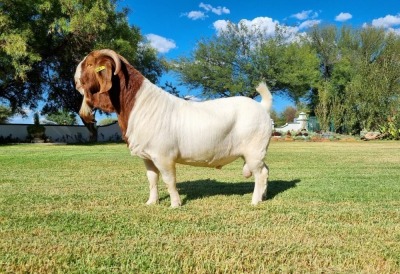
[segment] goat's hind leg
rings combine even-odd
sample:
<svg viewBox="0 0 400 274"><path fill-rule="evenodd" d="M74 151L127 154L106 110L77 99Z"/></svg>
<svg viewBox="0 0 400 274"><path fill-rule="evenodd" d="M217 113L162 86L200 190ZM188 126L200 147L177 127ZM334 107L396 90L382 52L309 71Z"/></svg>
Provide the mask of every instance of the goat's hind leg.
<svg viewBox="0 0 400 274"><path fill-rule="evenodd" d="M152 161L150 160L144 160L145 165L147 170L146 174L149 182L149 188L150 192L148 201L145 203L148 205L156 204L159 202L158 187L159 175L159 171Z"/></svg>
<svg viewBox="0 0 400 274"><path fill-rule="evenodd" d="M255 179L255 184L253 193L252 198L252 205L256 205L264 199L266 198L267 188L268 177L269 173L268 168L264 162L262 161L246 161L246 163L253 174Z"/></svg>

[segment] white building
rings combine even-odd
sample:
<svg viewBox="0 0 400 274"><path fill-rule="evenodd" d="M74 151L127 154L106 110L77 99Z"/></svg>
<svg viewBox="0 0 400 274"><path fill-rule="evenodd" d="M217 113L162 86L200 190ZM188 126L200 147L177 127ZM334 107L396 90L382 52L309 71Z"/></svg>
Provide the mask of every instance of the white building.
<svg viewBox="0 0 400 274"><path fill-rule="evenodd" d="M302 112L299 115L299 117L294 119L294 121L290 123L286 123L284 126L278 127L274 127L275 131L285 133L289 131L295 131L308 130L308 119L306 113Z"/></svg>

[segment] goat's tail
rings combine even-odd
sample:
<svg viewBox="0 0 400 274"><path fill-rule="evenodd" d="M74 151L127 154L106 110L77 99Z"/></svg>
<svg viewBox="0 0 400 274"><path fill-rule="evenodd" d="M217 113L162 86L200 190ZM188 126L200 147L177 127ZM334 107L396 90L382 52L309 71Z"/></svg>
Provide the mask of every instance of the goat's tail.
<svg viewBox="0 0 400 274"><path fill-rule="evenodd" d="M259 82L261 83L257 86L256 91L260 94L262 99L261 101L261 105L263 105L267 110L270 113L272 105L272 95L269 90L265 82Z"/></svg>

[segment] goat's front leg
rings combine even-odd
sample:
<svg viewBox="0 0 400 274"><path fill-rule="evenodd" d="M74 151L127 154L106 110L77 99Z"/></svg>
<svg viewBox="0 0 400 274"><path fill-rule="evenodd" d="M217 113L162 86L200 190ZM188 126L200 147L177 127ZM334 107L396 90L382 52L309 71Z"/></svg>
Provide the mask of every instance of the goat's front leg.
<svg viewBox="0 0 400 274"><path fill-rule="evenodd" d="M155 164L160 172L162 176L164 182L166 183L168 191L170 195L171 203L171 207L174 208L181 206L181 201L176 186L176 172L175 163L172 161L157 161L159 162L155 162Z"/></svg>
<svg viewBox="0 0 400 274"><path fill-rule="evenodd" d="M150 160L144 160L145 165L147 170L146 174L149 182L149 186L150 192L148 201L145 203L148 205L157 204L159 200L158 191L159 171L152 161Z"/></svg>

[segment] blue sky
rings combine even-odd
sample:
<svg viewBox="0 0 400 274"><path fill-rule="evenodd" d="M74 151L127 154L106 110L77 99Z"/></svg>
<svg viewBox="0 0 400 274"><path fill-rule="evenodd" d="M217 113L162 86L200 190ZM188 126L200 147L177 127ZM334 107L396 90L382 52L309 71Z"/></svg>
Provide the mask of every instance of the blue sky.
<svg viewBox="0 0 400 274"><path fill-rule="evenodd" d="M333 24L340 26L344 24L355 27L360 27L371 25L385 28L389 31L394 31L400 34L400 0L383 0L379 1L363 0L334 0L330 1L314 0L257 1L253 0L241 1L216 0L206 1L176 1L148 0L144 1L134 0L121 0L120 6L128 7L131 11L129 18L130 23L139 27L144 35L159 52L159 54L169 59L184 55L188 56L200 38L215 35L225 27L227 21L235 23L243 22L250 26L265 28L272 36L277 25L287 26L292 33L305 32L311 27L316 24L322 25ZM274 108L279 112L292 103L283 96L274 96ZM193 93L193 91L183 90L183 93ZM162 85L164 79L160 79Z"/></svg>
<svg viewBox="0 0 400 274"><path fill-rule="evenodd" d="M304 32L314 24L333 24L340 25L344 24L356 27L361 27L365 25L372 25L394 30L400 34L400 0L383 0L379 1L363 0L339 0L327 1L317 0L255 1L250 0L244 1L229 1L225 0L213 1L174 1L148 0L144 1L134 0L120 0L120 6L128 7L131 11L129 18L130 23L139 27L143 33L162 54L169 58L174 58L178 56L189 54L195 46L197 41L203 37L209 37L218 33L226 21L237 23L243 20L250 25L267 28L273 30L276 25L284 25L289 27L295 32Z"/></svg>
<svg viewBox="0 0 400 274"><path fill-rule="evenodd" d="M340 26L344 24L355 27L361 27L368 25L385 28L389 31L394 31L400 35L400 0L383 0L379 1L365 0L334 0L330 1L314 0L257 1L253 0L241 1L215 0L210 1L144 0L119 0L119 8L128 7L130 11L128 18L129 23L140 28L142 33L158 51L160 56L171 59L181 56L188 56L201 38L217 35L224 27L227 21L235 23L243 22L250 26L265 28L272 36L276 25L286 25L292 32L305 32L312 26L316 24L322 25L333 24ZM274 110L281 111L292 103L282 96L274 96ZM11 120L16 123L31 123L32 117L24 119L18 116ZM174 82L173 75L166 75L160 80L160 84L164 84L166 80ZM178 87L185 95L196 94L196 91L187 90L183 87Z"/></svg>

